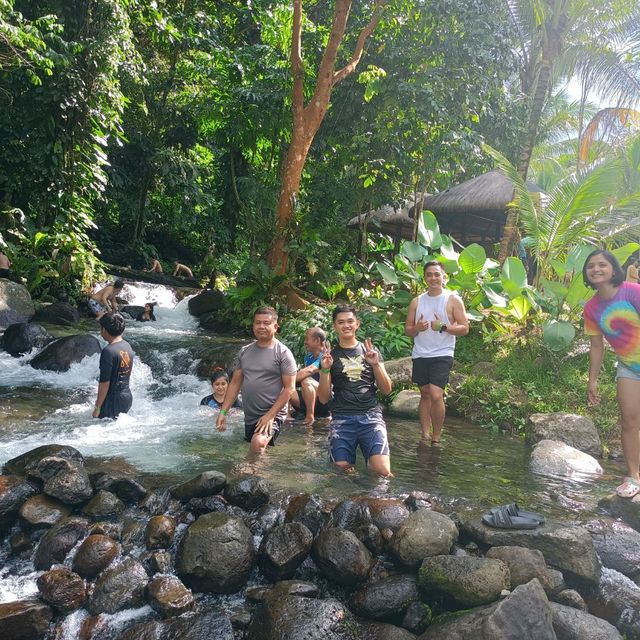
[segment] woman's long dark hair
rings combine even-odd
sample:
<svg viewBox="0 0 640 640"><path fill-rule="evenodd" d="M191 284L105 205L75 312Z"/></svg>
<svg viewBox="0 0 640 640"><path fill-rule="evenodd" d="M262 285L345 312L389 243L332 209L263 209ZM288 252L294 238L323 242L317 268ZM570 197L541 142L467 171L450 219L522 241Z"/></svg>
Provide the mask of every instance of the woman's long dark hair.
<svg viewBox="0 0 640 640"><path fill-rule="evenodd" d="M597 249L590 253L585 260L582 271L584 284L593 289L597 288L587 279L587 264L591 258L597 255L602 255L605 259L613 267L613 275L611 279L611 284L616 287L620 286L624 280L624 274L620 265L616 257L609 251L605 249Z"/></svg>

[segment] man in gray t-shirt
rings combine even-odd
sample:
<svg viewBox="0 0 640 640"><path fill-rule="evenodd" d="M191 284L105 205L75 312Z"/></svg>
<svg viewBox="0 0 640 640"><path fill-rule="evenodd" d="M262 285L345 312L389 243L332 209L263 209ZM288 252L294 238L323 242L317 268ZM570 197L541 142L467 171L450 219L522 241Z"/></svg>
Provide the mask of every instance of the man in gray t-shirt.
<svg viewBox="0 0 640 640"><path fill-rule="evenodd" d="M291 395L295 392L296 364L292 353L287 347L275 338L278 317L276 311L271 307L261 307L254 313L253 328L256 341L242 348L238 356L237 365L218 416L216 426L219 431L225 431L227 413L241 390L245 417L245 439L251 443L251 451L262 454L269 444L273 446L278 435L280 427L286 416L286 407Z"/></svg>

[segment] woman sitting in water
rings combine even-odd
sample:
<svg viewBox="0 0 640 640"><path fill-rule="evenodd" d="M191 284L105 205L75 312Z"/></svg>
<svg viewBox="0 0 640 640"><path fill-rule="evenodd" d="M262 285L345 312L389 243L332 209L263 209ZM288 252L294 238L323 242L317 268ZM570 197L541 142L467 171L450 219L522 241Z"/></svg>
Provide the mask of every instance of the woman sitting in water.
<svg viewBox="0 0 640 640"><path fill-rule="evenodd" d="M154 307L155 303L145 303L143 312L135 319L141 322L152 321L156 321L156 318L154 314Z"/></svg>
<svg viewBox="0 0 640 640"><path fill-rule="evenodd" d="M618 357L617 372L617 396L620 413L622 447L628 475L616 490L617 495L623 498L634 498L640 491L640 284L624 282L624 274L615 256L607 250L595 250L587 257L583 270L583 277L586 285L596 290L596 294L586 304L584 310L584 322L585 332L590 338L590 365L587 397L590 403L596 405L601 402L597 389L597 381L604 357L604 338L608 341Z"/></svg>
<svg viewBox="0 0 640 640"><path fill-rule="evenodd" d="M229 375L224 369L217 367L211 377L211 384L213 393L205 397L201 400L200 405L205 405L217 410L222 406L227 390L229 382ZM242 402L240 397L238 397L231 408L235 408L242 409Z"/></svg>

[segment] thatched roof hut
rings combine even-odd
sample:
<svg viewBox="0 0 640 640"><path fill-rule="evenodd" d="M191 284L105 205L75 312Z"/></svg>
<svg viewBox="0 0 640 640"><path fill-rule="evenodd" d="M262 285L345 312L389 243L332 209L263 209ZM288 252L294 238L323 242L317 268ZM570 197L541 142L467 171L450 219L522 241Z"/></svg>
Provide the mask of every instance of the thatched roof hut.
<svg viewBox="0 0 640 640"><path fill-rule="evenodd" d="M500 241L507 214L507 204L513 200L514 190L512 182L497 168L437 194L425 196L422 209L432 211L437 218L441 231L451 236L464 245L476 242L487 248ZM352 228L361 228L363 219L367 221L367 231L378 230L398 238L412 239L415 202L407 201L400 207L385 206L349 220L348 226ZM541 191L534 183L527 183L531 192Z"/></svg>

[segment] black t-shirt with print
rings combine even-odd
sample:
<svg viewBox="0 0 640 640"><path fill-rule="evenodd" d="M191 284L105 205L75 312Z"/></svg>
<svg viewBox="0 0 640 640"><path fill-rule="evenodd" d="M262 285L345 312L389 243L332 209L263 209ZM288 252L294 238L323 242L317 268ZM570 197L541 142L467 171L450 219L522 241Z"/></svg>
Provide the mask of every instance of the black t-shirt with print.
<svg viewBox="0 0 640 640"><path fill-rule="evenodd" d="M132 405L132 396L129 386L129 382L132 369L134 354L128 342L121 340L108 345L102 350L100 360L100 382L109 382L110 384L107 394L100 411L100 418L115 418L121 413L126 413Z"/></svg>
<svg viewBox="0 0 640 640"><path fill-rule="evenodd" d="M351 415L361 414L379 407L376 394L377 390L373 367L364 360L365 349L362 343L358 343L352 348L345 348L338 346L332 349L333 364L331 368L331 378L333 389L333 396L330 402L331 411L336 414ZM379 361L383 361L382 355Z"/></svg>

